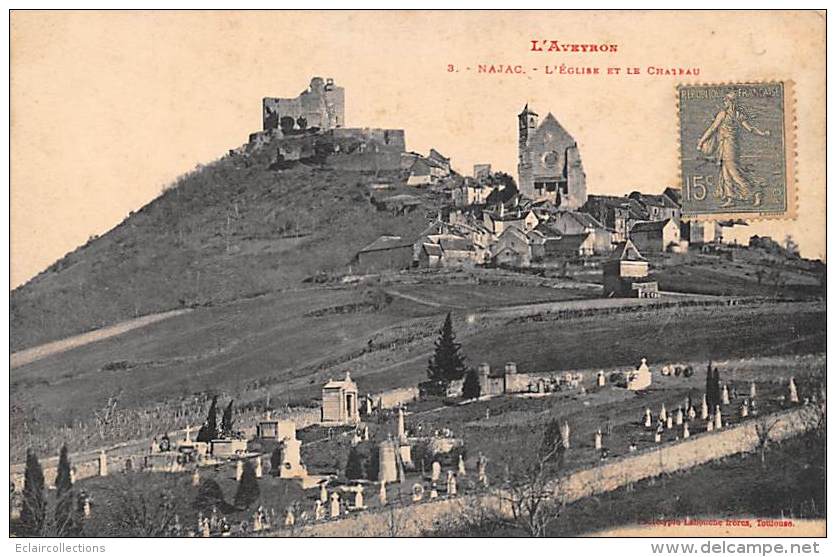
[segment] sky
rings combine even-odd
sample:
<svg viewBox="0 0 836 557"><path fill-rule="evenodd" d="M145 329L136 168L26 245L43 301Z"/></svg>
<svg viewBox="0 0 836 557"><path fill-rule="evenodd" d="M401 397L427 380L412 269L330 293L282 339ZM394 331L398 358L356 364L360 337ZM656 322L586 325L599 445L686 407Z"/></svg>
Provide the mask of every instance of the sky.
<svg viewBox="0 0 836 557"><path fill-rule="evenodd" d="M678 183L676 84L782 80L793 83L797 129L798 220L757 221L739 233L744 241L750 234L793 235L806 257L825 258L825 18L814 12L386 12L14 12L11 19L11 288L23 283L92 236L102 234L155 197L178 176L245 143L248 134L261 128L261 97L296 97L314 76L331 77L345 89L347 126L406 129L407 149L426 153L433 146L451 159L457 171L470 175L473 163L489 163L516 176L517 115L526 102L543 116L550 111L578 142L590 194L624 194L636 189L653 194ZM615 52L532 52L531 39L570 44L616 45ZM650 68L699 69L699 76L651 75ZM478 66L518 65L525 73L478 73ZM575 73L559 73L561 64ZM598 67L597 76L582 69Z"/></svg>

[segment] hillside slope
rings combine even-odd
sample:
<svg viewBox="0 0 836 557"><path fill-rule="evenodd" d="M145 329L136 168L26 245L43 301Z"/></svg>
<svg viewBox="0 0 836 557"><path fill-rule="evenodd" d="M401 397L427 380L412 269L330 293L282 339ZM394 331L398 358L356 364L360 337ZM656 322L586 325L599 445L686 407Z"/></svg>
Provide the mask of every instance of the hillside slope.
<svg viewBox="0 0 836 557"><path fill-rule="evenodd" d="M18 350L141 315L184 307L210 305L292 287L309 276L346 266L357 250L384 233L408 236L419 232L426 225L426 213L435 209L431 206L402 216L379 210L372 201L368 185L388 177L328 168L326 164L299 164L284 170L270 169L276 148L269 144L252 153L232 153L177 180L167 191L105 234L70 253L10 294L11 351Z"/></svg>

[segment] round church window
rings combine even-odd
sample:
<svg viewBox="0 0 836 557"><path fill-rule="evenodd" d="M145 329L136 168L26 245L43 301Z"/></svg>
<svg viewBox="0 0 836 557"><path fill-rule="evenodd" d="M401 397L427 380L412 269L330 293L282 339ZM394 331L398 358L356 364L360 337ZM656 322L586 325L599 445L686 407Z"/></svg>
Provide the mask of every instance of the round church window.
<svg viewBox="0 0 836 557"><path fill-rule="evenodd" d="M556 165L559 159L558 153L554 151L550 151L543 155L543 160L544 164L551 167Z"/></svg>

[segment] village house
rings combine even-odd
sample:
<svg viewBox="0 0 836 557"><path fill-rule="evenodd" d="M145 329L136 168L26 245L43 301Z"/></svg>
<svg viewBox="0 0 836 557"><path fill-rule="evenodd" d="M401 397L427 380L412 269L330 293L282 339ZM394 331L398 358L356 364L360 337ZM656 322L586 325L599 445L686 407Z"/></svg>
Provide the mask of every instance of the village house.
<svg viewBox="0 0 836 557"><path fill-rule="evenodd" d="M468 266L483 262L478 252L469 238L448 232L449 233L433 234L427 235L421 243L417 253L418 267L447 267Z"/></svg>
<svg viewBox="0 0 836 557"><path fill-rule="evenodd" d="M680 232L678 224L669 218L659 221L650 221L638 222L633 225L630 231L629 238L642 253L649 254L659 254L664 252L669 249L672 245L677 246L680 241Z"/></svg>
<svg viewBox="0 0 836 557"><path fill-rule="evenodd" d="M399 236L383 235L370 244L361 249L355 256L355 263L359 271L366 272L373 272L385 270L397 270L411 268L413 261L413 242L406 240Z"/></svg>
<svg viewBox="0 0 836 557"><path fill-rule="evenodd" d="M531 241L526 233L519 228L515 227L507 227L499 237L496 242L491 248L491 261L496 265L506 265L516 267L529 267L532 261L532 256Z"/></svg>
<svg viewBox="0 0 836 557"><path fill-rule="evenodd" d="M403 153L401 157L401 168L408 171L407 185L416 186L423 186L430 185L447 178L452 174L450 159L445 157L432 148L426 158L418 153L412 152Z"/></svg>
<svg viewBox="0 0 836 557"><path fill-rule="evenodd" d="M549 227L555 230L562 236L575 236L588 235L583 240L582 255L597 254L607 254L611 252L613 241L613 233L592 216L586 213L571 211L560 211L550 217L548 223Z"/></svg>
<svg viewBox="0 0 836 557"><path fill-rule="evenodd" d="M687 240L690 246L701 246L706 244L721 243L723 238L723 227L720 222L712 221L682 221L680 224L680 236L682 240Z"/></svg>
<svg viewBox="0 0 836 557"><path fill-rule="evenodd" d="M508 227L515 227L523 231L527 231L533 229L539 224L539 220L534 211L529 209L525 210L519 207L512 209L506 209L504 204L500 204L498 210L487 210L483 211L483 224L494 236L499 237Z"/></svg>
<svg viewBox="0 0 836 557"><path fill-rule="evenodd" d="M658 286L656 282L649 279L649 263L641 254L634 244L629 239L624 242L618 244L612 254L611 258L602 265L604 294L605 297L627 297L650 298L658 297Z"/></svg>
<svg viewBox="0 0 836 557"><path fill-rule="evenodd" d="M470 179L465 179L464 183L456 187L452 190L453 204L457 207L463 207L475 205L485 205L489 197L497 187Z"/></svg>
<svg viewBox="0 0 836 557"><path fill-rule="evenodd" d="M617 243L627 239L630 228L633 223L644 220L648 220L648 216L643 206L635 200L622 196L590 195L580 211L592 215L595 219L612 232L612 242Z"/></svg>
<svg viewBox="0 0 836 557"><path fill-rule="evenodd" d="M647 214L647 220L654 221L661 221L667 219L673 220L678 227L681 217L681 206L673 201L669 196L664 194L659 195L645 194L634 190L628 197L638 202L644 207Z"/></svg>

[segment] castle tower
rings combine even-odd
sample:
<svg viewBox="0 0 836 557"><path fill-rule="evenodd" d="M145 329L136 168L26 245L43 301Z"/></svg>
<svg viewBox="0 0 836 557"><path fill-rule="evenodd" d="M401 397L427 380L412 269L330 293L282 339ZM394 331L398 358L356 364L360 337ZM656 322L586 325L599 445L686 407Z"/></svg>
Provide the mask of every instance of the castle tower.
<svg viewBox="0 0 836 557"><path fill-rule="evenodd" d="M531 183L532 169L531 153L529 149L529 141L536 130L538 125L538 114L529 108L527 103L518 117L519 150L518 171L518 182L522 193L522 183Z"/></svg>

